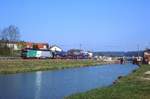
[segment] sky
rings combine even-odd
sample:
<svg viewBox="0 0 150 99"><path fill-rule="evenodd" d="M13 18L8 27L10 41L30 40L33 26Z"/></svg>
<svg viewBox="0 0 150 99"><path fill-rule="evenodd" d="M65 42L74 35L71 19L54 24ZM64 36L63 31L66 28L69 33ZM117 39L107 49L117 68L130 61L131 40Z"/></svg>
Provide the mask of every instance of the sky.
<svg viewBox="0 0 150 99"><path fill-rule="evenodd" d="M150 47L150 6L150 0L0 0L0 30L10 25L14 25L18 27L20 31L21 35L21 40L35 42L46 42L50 44L50 45L55 44L61 47L66 50L73 48L81 48L86 50L97 51L132 51L137 50L137 46L139 45L141 50L147 48L145 47Z"/></svg>

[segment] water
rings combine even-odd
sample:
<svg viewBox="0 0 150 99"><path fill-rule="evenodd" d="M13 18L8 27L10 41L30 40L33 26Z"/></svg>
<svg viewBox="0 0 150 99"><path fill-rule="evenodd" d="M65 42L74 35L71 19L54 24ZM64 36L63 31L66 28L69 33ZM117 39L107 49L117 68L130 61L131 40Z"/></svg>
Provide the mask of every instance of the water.
<svg viewBox="0 0 150 99"><path fill-rule="evenodd" d="M112 85L113 81L117 79L119 75L120 76L124 76L130 73L135 69L138 68L136 65L128 64L124 65L107 65L90 67L78 68L61 70L49 71L38 72L28 73L23 73L7 75L0 75L0 99L61 99L65 96L66 96L70 95L74 93L83 92L87 91L91 89Z"/></svg>

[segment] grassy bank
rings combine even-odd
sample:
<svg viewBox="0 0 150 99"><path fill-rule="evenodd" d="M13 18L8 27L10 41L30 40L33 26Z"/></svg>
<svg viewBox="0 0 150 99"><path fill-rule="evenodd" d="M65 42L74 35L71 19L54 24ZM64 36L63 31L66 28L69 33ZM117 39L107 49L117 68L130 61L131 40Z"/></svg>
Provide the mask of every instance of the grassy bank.
<svg viewBox="0 0 150 99"><path fill-rule="evenodd" d="M146 75L145 73L146 71L150 71L150 64L149 66L147 65L142 65L138 70L126 77L121 78L116 84L110 87L104 88L100 88L96 89L83 93L76 94L68 97L65 99L150 99L150 75Z"/></svg>
<svg viewBox="0 0 150 99"><path fill-rule="evenodd" d="M90 60L51 60L53 59L49 60L23 60L20 59L16 60L1 60L0 63L0 74L6 74L15 73L26 72L37 71L50 70L59 69L70 68L77 67L88 66L102 64L106 64L106 63L98 61Z"/></svg>

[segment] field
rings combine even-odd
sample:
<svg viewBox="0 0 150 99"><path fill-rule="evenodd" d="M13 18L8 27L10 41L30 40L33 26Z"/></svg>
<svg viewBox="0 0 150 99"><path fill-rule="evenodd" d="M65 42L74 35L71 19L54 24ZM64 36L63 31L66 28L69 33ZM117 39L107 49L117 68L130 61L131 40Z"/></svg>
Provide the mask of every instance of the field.
<svg viewBox="0 0 150 99"><path fill-rule="evenodd" d="M8 74L13 73L28 72L36 71L51 70L57 69L72 68L79 67L88 66L92 66L100 64L106 64L106 62L97 61L91 60L64 60L54 59L40 60L36 59L28 60L16 59L14 60L0 60L0 74Z"/></svg>
<svg viewBox="0 0 150 99"><path fill-rule="evenodd" d="M150 71L150 65L142 65L138 70L134 71L135 72L126 77L124 77L118 80L117 83L109 87L105 88L99 88L88 91L89 92L75 94L65 98L68 99L150 99L150 74L144 74L148 71Z"/></svg>

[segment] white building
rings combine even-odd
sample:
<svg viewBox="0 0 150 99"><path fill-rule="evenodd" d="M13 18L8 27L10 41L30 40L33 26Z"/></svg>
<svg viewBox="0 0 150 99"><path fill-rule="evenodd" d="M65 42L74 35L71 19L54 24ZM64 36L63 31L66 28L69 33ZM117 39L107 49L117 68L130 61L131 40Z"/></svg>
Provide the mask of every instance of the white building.
<svg viewBox="0 0 150 99"><path fill-rule="evenodd" d="M17 43L7 43L7 47L12 48L14 50L20 50L20 49Z"/></svg>
<svg viewBox="0 0 150 99"><path fill-rule="evenodd" d="M63 50L59 47L55 45L54 45L49 48L52 52L62 52Z"/></svg>
<svg viewBox="0 0 150 99"><path fill-rule="evenodd" d="M89 58L93 58L93 53L89 51L88 52L88 56Z"/></svg>

